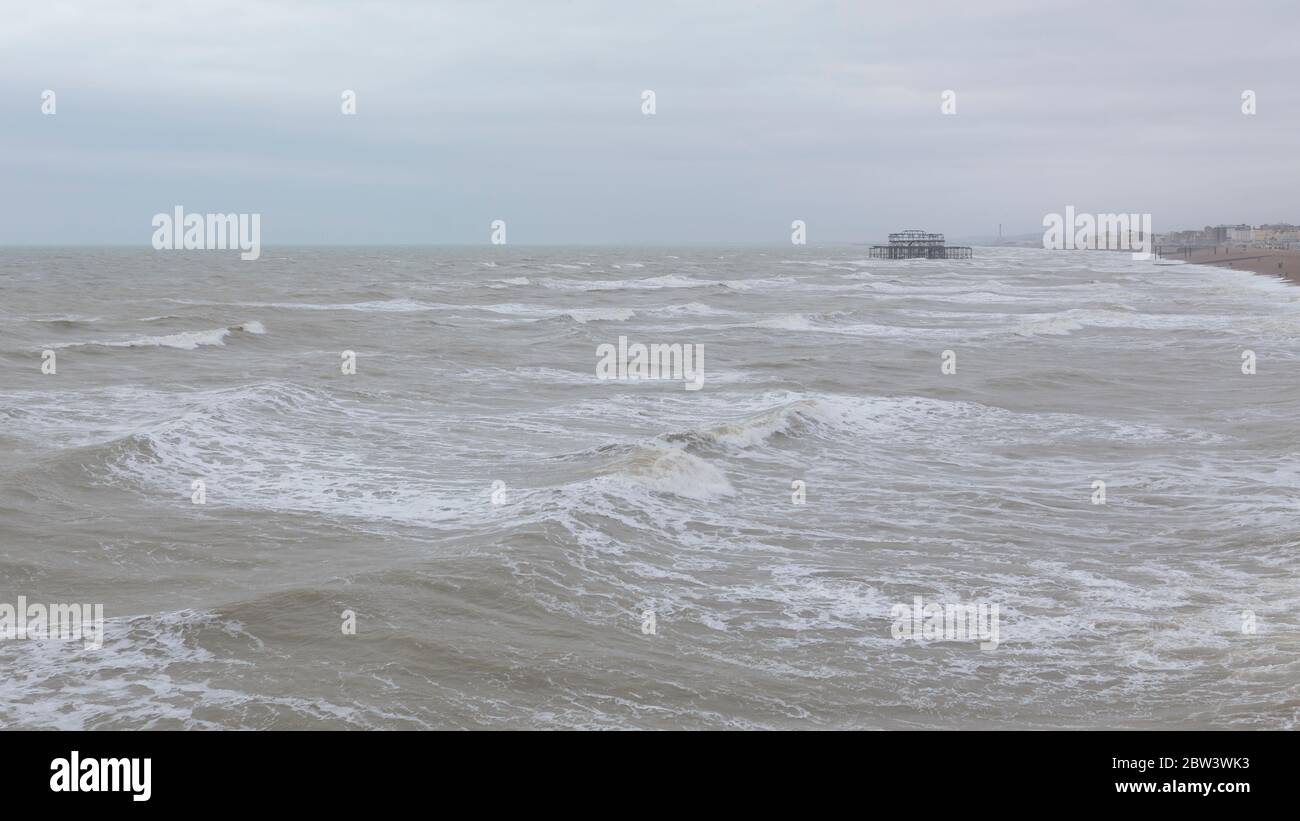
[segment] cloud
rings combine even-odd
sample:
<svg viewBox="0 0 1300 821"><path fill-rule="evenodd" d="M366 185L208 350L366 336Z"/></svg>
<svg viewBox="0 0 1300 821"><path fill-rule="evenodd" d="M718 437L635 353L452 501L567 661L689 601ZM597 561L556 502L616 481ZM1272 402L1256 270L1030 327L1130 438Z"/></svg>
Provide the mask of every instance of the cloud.
<svg viewBox="0 0 1300 821"><path fill-rule="evenodd" d="M1289 36L1298 13L1292 4L1268 2L1224 7L1154 4L1001 2L916 4L721 2L704 3L316 2L25 3L0 26L0 171L8 182L0 206L0 243L148 242L150 216L178 204L200 211L231 209L263 213L267 242L485 242L491 219L508 218L512 242L784 241L791 219L807 220L810 241L867 241L906 222L956 234L1036 229L1044 213L1072 204L1089 211L1152 211L1159 229L1223 221L1292 219L1300 95L1290 87L1300 60ZM1239 96L1246 87L1258 92L1259 114L1242 116ZM342 89L357 91L358 115L339 114ZM58 114L40 115L40 92L58 92ZM957 115L940 115L939 93L957 91ZM642 116L639 94L656 91L657 114Z"/></svg>

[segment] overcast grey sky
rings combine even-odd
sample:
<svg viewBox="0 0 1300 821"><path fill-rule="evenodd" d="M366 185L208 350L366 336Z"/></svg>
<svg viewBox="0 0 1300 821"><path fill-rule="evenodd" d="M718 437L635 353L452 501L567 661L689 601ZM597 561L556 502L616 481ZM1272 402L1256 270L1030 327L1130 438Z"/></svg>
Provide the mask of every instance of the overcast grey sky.
<svg viewBox="0 0 1300 821"><path fill-rule="evenodd" d="M182 204L189 211L261 213L264 243L487 243L492 219L507 220L510 243L788 242L792 219L807 221L809 243L876 240L889 230L916 226L963 235L1041 231L1043 214L1060 210L1151 212L1158 231L1221 222L1300 221L1300 5L1295 2L782 2L713 0L637 2L264 2L3 0L0 30L0 243L150 243L152 215ZM342 90L357 91L357 115L340 114ZM641 114L641 90L656 92L657 114ZM1258 114L1242 115L1241 94L1256 91ZM57 93L57 114L40 113L45 88ZM944 89L956 91L956 115L939 111Z"/></svg>

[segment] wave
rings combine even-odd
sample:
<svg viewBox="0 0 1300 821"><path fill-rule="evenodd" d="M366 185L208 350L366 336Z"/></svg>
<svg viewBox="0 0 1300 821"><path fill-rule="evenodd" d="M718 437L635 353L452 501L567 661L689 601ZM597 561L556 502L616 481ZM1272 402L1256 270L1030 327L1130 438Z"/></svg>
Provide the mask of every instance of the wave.
<svg viewBox="0 0 1300 821"><path fill-rule="evenodd" d="M613 307L605 308L576 308L570 309L554 308L542 305L511 303L499 303L488 305L470 305L462 306L462 310L483 311L495 314L518 317L534 321L564 318L583 324L598 321L627 321L635 316L636 312L631 309Z"/></svg>
<svg viewBox="0 0 1300 821"><path fill-rule="evenodd" d="M81 730L125 720L138 720L140 727L175 721L174 726L203 726L190 723L194 712L184 697L174 691L172 675L181 667L214 662L218 658L199 643L199 635L211 628L233 635L242 631L241 625L224 623L209 615L190 610L154 615L105 619L103 647L85 651L82 641L26 641L0 642L0 658L11 673L0 682L0 716L7 725L21 724L48 729ZM78 708L69 710L64 681L91 682L95 697L78 699ZM140 690L152 691L156 698L140 699Z"/></svg>
<svg viewBox="0 0 1300 821"><path fill-rule="evenodd" d="M1046 335L1055 336L1068 335L1072 332L1083 329L1084 325L1067 317L1053 317L1047 319L1025 322L1014 329L1014 333L1020 336L1031 336Z"/></svg>
<svg viewBox="0 0 1300 821"><path fill-rule="evenodd" d="M591 309L574 309L563 313L563 315L580 323L584 324L595 321L625 321L635 317L635 311L629 309L607 308L595 308Z"/></svg>
<svg viewBox="0 0 1300 821"><path fill-rule="evenodd" d="M754 414L736 423L728 423L666 435L665 441L707 448L720 447L743 449L765 444L776 435L791 435L801 426L817 423L824 420L822 407L815 399L799 399Z"/></svg>
<svg viewBox="0 0 1300 821"><path fill-rule="evenodd" d="M184 350L192 350L206 346L224 346L226 337L238 332L259 335L267 333L261 322L252 321L244 323L221 328L159 336L149 336L123 341L101 341L97 340L78 342L57 343L49 347L54 348L95 347L125 348L148 347L165 347Z"/></svg>
<svg viewBox="0 0 1300 821"><path fill-rule="evenodd" d="M33 318L25 320L29 322L50 325L57 327L76 327L96 323L101 321L102 317L94 316L69 315L64 316L45 318Z"/></svg>
<svg viewBox="0 0 1300 821"><path fill-rule="evenodd" d="M614 475L629 480L651 491L698 500L706 500L735 495L735 489L721 470L703 459L677 447L654 445L638 446L622 461Z"/></svg>
<svg viewBox="0 0 1300 821"><path fill-rule="evenodd" d="M409 414L376 412L355 392L316 389L285 383L261 383L184 395L154 394L150 421L118 433L117 440L101 446L98 458L86 460L87 454L69 454L100 482L123 483L151 493L188 495L188 482L176 483L179 476L205 480L209 505L433 526L445 520L473 520L485 507L478 483L456 478L460 456L441 450L439 440L413 437ZM340 441L357 439L363 430L365 443L356 449L338 447ZM438 474L429 469L426 460L439 464ZM419 459L411 455L417 444L422 449Z"/></svg>
<svg viewBox="0 0 1300 821"><path fill-rule="evenodd" d="M1257 330L1267 332L1275 332L1287 335L1300 335L1300 314L1294 313L1289 313L1269 318L1257 320L1253 328L1247 323L1243 323L1243 331L1249 331Z"/></svg>
<svg viewBox="0 0 1300 821"><path fill-rule="evenodd" d="M699 302L692 302L679 305L672 305L647 311L647 315L672 317L691 316L719 316L736 315L735 311L715 308Z"/></svg>
<svg viewBox="0 0 1300 821"><path fill-rule="evenodd" d="M544 288L572 291L606 291L721 288L737 291L746 291L763 288L782 287L798 282L791 277L744 280L703 280L679 274L668 274L650 278L626 280L594 280L588 281L546 278L538 281Z"/></svg>
<svg viewBox="0 0 1300 821"><path fill-rule="evenodd" d="M789 314L762 320L753 325L757 327L797 332L804 331L817 331L824 330L815 326L807 316L799 314Z"/></svg>
<svg viewBox="0 0 1300 821"><path fill-rule="evenodd" d="M1170 331L1183 330L1202 332L1233 332L1247 330L1240 318L1215 315L1181 313L1175 314L1147 313L1125 304L1119 304L1112 308L1082 308L1053 313L1026 314L1019 317L1021 322L1010 329L1013 333L1023 336L1046 335L1066 335L1085 328Z"/></svg>
<svg viewBox="0 0 1300 821"><path fill-rule="evenodd" d="M230 303L239 307L285 310L314 311L347 311L384 313L388 312L407 313L455 309L459 306L423 302L416 300L396 298L349 303L295 303L273 302L252 302Z"/></svg>
<svg viewBox="0 0 1300 821"><path fill-rule="evenodd" d="M1190 442L1207 445L1226 442L1223 436L1203 430L1114 421L1104 422L1085 415L1044 412L1021 412L975 402L915 396L884 396L868 397L833 394L770 393L753 398L752 410L738 421L717 423L662 435L661 440L671 445L702 449L736 451L774 444L783 437L824 436L838 450L846 441L863 442L870 446L914 441L928 448L938 442L981 440L1000 441L1051 442L1061 438L1139 444Z"/></svg>
<svg viewBox="0 0 1300 821"><path fill-rule="evenodd" d="M1169 315L1144 313L1128 305L1118 309L1077 309L1056 313L1017 314L902 310L894 313L926 324L883 325L857 322L843 322L846 312L825 313L813 315L791 314L772 316L736 327L752 327L799 333L814 333L869 337L911 337L950 333L955 326L973 338L995 338L1008 333L1023 337L1046 336L1065 336L1087 328L1242 333L1258 329L1294 332L1300 325L1293 316L1261 321L1246 326L1241 320L1209 315Z"/></svg>
<svg viewBox="0 0 1300 821"><path fill-rule="evenodd" d="M900 326L889 326L865 323L843 324L833 324L827 321L842 316L842 311L831 314L819 314L812 317L801 314L792 314L776 316L738 326L752 328L771 329L796 333L819 333L861 337L905 337L933 333L932 329L924 327Z"/></svg>
<svg viewBox="0 0 1300 821"><path fill-rule="evenodd" d="M249 721L248 708L254 704L293 726L296 720L319 726L322 719L343 727L373 728L373 719L385 713L317 697L310 698L261 692L248 676L253 659L266 651L266 644L241 620L219 612L202 612L193 609L105 619L103 647L86 651L80 641L0 641L0 661L10 673L0 680L0 721L3 725L70 730L137 728L152 729L207 729L264 727L268 716ZM80 682L75 706L69 707L68 682Z"/></svg>
<svg viewBox="0 0 1300 821"><path fill-rule="evenodd" d="M621 308L592 308L588 309L573 309L564 311L559 315L583 324L594 321L627 321L639 315L636 310ZM671 318L692 316L696 317L730 315L735 312L717 310L698 302L652 309L641 312L646 316Z"/></svg>
<svg viewBox="0 0 1300 821"><path fill-rule="evenodd" d="M463 306L464 310L475 310L536 320L564 318L583 324L600 321L613 322L629 321L639 315L666 318L720 316L735 315L734 311L716 309L699 302L648 309L638 309L615 307L585 308L555 308L542 305L510 303L501 303L489 305Z"/></svg>

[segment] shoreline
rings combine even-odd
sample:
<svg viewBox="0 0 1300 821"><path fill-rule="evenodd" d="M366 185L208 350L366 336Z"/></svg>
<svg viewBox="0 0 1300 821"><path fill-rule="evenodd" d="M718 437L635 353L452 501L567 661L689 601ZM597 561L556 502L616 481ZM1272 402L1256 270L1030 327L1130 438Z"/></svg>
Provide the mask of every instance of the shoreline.
<svg viewBox="0 0 1300 821"><path fill-rule="evenodd" d="M1300 251L1267 249L1230 249L1221 247L1217 249L1199 249L1186 254L1180 253L1165 253L1165 258L1182 260L1192 264L1213 265L1260 274L1280 277L1294 284L1300 285Z"/></svg>

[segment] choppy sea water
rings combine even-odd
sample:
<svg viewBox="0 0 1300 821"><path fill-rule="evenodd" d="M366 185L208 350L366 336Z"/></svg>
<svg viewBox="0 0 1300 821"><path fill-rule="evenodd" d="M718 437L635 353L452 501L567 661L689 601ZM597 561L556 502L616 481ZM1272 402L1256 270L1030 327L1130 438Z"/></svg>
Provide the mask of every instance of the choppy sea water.
<svg viewBox="0 0 1300 821"><path fill-rule="evenodd" d="M102 602L108 621L104 647L38 640L0 641L0 726L40 728L1295 728L1300 717L1300 290L1268 278L1201 266L1154 267L1123 254L980 248L972 261L883 261L851 248L267 249L256 263L231 254L77 249L0 251L0 601ZM595 377L598 345L628 341L703 345L706 380L698 392L677 381L604 382ZM891 607L925 601L997 603L1001 643L894 639ZM341 352L356 352L356 374L342 374ZM1256 352L1257 374L1242 374L1244 350ZM40 372L46 350L57 354L57 374ZM340 629L345 610L356 613L356 635ZM805 482L806 503L793 503L792 481ZM193 503L193 481L205 482L206 504ZM943 351L955 354L956 373L941 372Z"/></svg>

